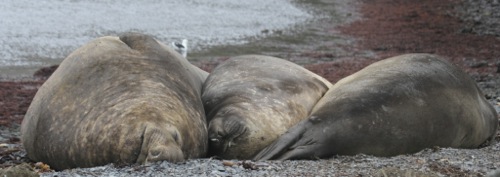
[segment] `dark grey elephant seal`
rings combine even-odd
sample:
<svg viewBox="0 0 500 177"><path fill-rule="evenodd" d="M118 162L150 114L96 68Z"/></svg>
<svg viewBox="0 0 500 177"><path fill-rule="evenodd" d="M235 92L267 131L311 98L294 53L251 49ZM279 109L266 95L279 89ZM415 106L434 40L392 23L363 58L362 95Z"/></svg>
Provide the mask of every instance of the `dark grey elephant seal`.
<svg viewBox="0 0 500 177"><path fill-rule="evenodd" d="M63 61L55 72L40 88L34 98L22 123L22 142L30 159L47 163L53 168L58 170L77 167L89 167L114 163L120 164L143 163L161 160L180 161L190 158L204 157L208 148L207 129L204 111L200 96L205 73L187 62L181 55L149 36L135 33L128 33L119 37L102 37L90 42L72 53Z"/></svg>
<svg viewBox="0 0 500 177"><path fill-rule="evenodd" d="M203 89L202 98L209 123L209 154L218 156L227 159L248 159L272 142L289 128L301 120L306 118L318 100L324 95L331 85L328 81L298 65L280 58L256 55L245 55L231 58L214 69L205 82Z"/></svg>
<svg viewBox="0 0 500 177"><path fill-rule="evenodd" d="M316 105L310 117L293 127L286 133L254 157L255 160L279 159L303 159L326 158L336 155L351 155L360 153L381 156L390 156L408 153L412 153L435 146L461 148L475 148L494 136L498 125L497 114L493 108L486 100L474 81L463 71L437 56L425 54L407 54L377 62L342 80L335 84Z"/></svg>

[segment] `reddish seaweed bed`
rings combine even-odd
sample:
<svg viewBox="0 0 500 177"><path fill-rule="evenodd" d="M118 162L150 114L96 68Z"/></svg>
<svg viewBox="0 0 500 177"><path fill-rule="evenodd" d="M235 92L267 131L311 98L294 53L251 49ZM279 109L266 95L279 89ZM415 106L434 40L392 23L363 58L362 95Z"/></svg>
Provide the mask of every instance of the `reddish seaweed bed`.
<svg viewBox="0 0 500 177"><path fill-rule="evenodd" d="M500 41L498 37L473 34L469 29L474 27L457 17L455 10L462 2L458 0L443 0L439 1L431 0L414 1L408 0L362 0L361 9L363 19L339 28L342 33L355 37L358 41L357 50L370 50L376 52L375 60L368 60L364 58L358 58L306 66L308 68L333 82L353 73L375 61L397 55L408 53L430 53L444 56L471 74L487 75L492 74L498 74L500 58Z"/></svg>

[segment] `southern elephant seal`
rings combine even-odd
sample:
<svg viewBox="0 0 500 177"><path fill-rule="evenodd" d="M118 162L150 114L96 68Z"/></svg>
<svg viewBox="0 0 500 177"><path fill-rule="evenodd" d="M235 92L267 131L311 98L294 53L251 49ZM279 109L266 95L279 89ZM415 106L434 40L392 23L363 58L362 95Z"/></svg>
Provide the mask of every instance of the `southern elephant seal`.
<svg viewBox="0 0 500 177"><path fill-rule="evenodd" d="M22 142L30 159L47 163L53 168L58 170L77 167L89 167L114 163L120 164L141 163L161 160L180 161L189 158L204 157L208 148L207 129L205 115L200 96L205 74L194 66L172 49L146 35L135 33L127 33L118 37L103 37L92 41L73 52L64 60L53 74L39 89L32 102L22 123Z"/></svg>
<svg viewBox="0 0 500 177"><path fill-rule="evenodd" d="M304 159L327 158L336 155L351 155L360 153L379 156L391 156L401 154L412 153L435 146L461 148L475 148L494 136L498 125L497 113L486 100L474 81L463 71L437 56L426 54L406 54L377 62L341 80L332 87L318 103L313 110L309 118L299 123L254 157L255 160L280 159Z"/></svg>
<svg viewBox="0 0 500 177"><path fill-rule="evenodd" d="M328 81L296 64L279 58L256 55L245 55L231 58L215 68L208 77L203 87L202 98L209 124L208 132L209 136L209 154L218 156L227 159L249 159L256 153L276 139L290 127L307 117L316 103L332 85Z"/></svg>

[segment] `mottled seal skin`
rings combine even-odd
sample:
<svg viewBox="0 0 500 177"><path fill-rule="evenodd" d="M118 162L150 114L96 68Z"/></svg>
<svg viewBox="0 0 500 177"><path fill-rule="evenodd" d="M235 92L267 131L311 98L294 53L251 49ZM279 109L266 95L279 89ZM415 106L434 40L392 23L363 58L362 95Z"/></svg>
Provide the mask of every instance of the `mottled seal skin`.
<svg viewBox="0 0 500 177"><path fill-rule="evenodd" d="M245 55L231 58L214 69L207 79L203 87L202 99L206 111L209 124L208 132L209 136L209 154L218 156L225 159L250 159L256 153L269 144L290 127L307 117L316 103L332 85L324 79L298 65L282 59L272 57L256 55Z"/></svg>
<svg viewBox="0 0 500 177"><path fill-rule="evenodd" d="M463 71L437 56L426 54L406 54L377 62L341 80L332 87L318 103L313 110L309 118L299 123L254 157L255 160L280 159L306 159L327 158L336 155L352 155L360 153L379 156L390 156L417 152L423 149L435 146L461 148L475 148L493 137L498 125L497 114L493 108L486 100L474 81Z"/></svg>
<svg viewBox="0 0 500 177"><path fill-rule="evenodd" d="M151 36L135 33L127 33L119 37L102 37L90 42L72 53L63 61L55 72L39 89L32 102L22 123L22 142L30 159L47 163L53 168L58 170L77 167L89 167L114 163L120 164L141 163L163 160L175 162L190 158L205 157L208 147L207 128L204 110L200 96L205 73L194 66L176 52L155 40Z"/></svg>

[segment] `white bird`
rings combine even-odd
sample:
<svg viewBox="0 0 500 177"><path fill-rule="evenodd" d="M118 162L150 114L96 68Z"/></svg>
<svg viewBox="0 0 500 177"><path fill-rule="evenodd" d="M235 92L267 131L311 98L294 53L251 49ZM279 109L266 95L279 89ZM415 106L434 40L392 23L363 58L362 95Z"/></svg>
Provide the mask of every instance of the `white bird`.
<svg viewBox="0 0 500 177"><path fill-rule="evenodd" d="M187 57L188 41L187 39L183 39L182 42L183 43L173 42L172 41L172 45L174 49L178 52L185 58Z"/></svg>

